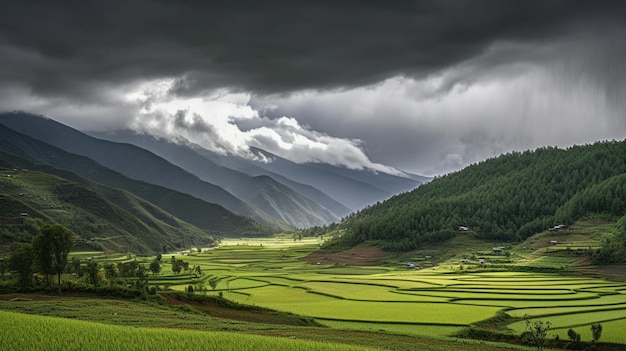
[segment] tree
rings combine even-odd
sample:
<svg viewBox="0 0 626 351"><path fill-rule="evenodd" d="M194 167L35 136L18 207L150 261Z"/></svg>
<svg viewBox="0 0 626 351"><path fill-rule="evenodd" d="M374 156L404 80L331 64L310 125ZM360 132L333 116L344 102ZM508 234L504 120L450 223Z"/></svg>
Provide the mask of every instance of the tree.
<svg viewBox="0 0 626 351"><path fill-rule="evenodd" d="M181 261L173 258L171 266L172 268L172 272L178 274L181 272L182 268Z"/></svg>
<svg viewBox="0 0 626 351"><path fill-rule="evenodd" d="M105 273L105 277L109 280L111 286L113 286L115 282L115 280L118 276L118 272L114 263L109 263L104 266Z"/></svg>
<svg viewBox="0 0 626 351"><path fill-rule="evenodd" d="M161 266L158 260L155 260L151 262L149 266L150 271L155 275L161 272Z"/></svg>
<svg viewBox="0 0 626 351"><path fill-rule="evenodd" d="M39 234L33 239L32 244L32 249L34 257L34 261L36 265L38 270L41 274L45 275L47 285L51 285L51 277L54 273L53 267L51 250L51 246L49 242L49 238L42 234Z"/></svg>
<svg viewBox="0 0 626 351"><path fill-rule="evenodd" d="M87 272L90 282L96 287L98 283L99 279L98 275L99 273L99 265L96 261L92 260L89 260L87 264Z"/></svg>
<svg viewBox="0 0 626 351"><path fill-rule="evenodd" d="M592 339L592 340L594 344L598 342L602 334L602 325L599 323L595 323L591 325Z"/></svg>
<svg viewBox="0 0 626 351"><path fill-rule="evenodd" d="M72 233L64 227L57 224L42 226L40 233L33 241L33 249L42 273L48 275L56 274L58 278L58 285L60 285L61 276L67 264L67 258L69 253L73 246Z"/></svg>
<svg viewBox="0 0 626 351"><path fill-rule="evenodd" d="M577 350L581 348L581 336L571 328L570 328L567 333L568 333L568 337L571 339L574 344Z"/></svg>
<svg viewBox="0 0 626 351"><path fill-rule="evenodd" d="M78 257L73 257L71 263L71 267L72 273L75 273L80 279L83 275L83 272L80 260Z"/></svg>
<svg viewBox="0 0 626 351"><path fill-rule="evenodd" d="M135 273L136 278L135 283L137 289L143 292L147 292L148 284L147 271L144 265L142 263L140 266L139 264Z"/></svg>
<svg viewBox="0 0 626 351"><path fill-rule="evenodd" d="M8 257L8 269L18 275L19 282L22 287L27 287L31 285L32 279L33 269L32 271L33 261L33 250L31 244L22 244Z"/></svg>
<svg viewBox="0 0 626 351"><path fill-rule="evenodd" d="M542 351L546 340L548 332L551 326L551 322L536 321L532 322L527 314L525 315L526 331L524 337L530 344L536 347L538 351Z"/></svg>
<svg viewBox="0 0 626 351"><path fill-rule="evenodd" d="M4 259L0 259L0 277L3 281L5 277L4 276L6 272L7 266L7 264Z"/></svg>
<svg viewBox="0 0 626 351"><path fill-rule="evenodd" d="M215 277L208 281L209 286L211 287L214 292L216 288L219 281L219 278Z"/></svg>
<svg viewBox="0 0 626 351"><path fill-rule="evenodd" d="M180 260L180 264L182 269L186 272L188 272L189 268L189 262L183 261L185 260Z"/></svg>
<svg viewBox="0 0 626 351"><path fill-rule="evenodd" d="M197 264L194 268L194 269L196 276L202 275L202 270L200 266L198 265Z"/></svg>

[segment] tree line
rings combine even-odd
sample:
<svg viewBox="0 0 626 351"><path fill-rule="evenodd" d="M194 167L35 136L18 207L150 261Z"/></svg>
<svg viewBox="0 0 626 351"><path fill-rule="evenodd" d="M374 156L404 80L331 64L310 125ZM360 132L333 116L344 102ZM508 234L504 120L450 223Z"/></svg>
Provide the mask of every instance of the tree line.
<svg viewBox="0 0 626 351"><path fill-rule="evenodd" d="M110 289L108 293L123 294L134 296L156 293L157 287L149 287L149 275L155 276L161 273L163 265L161 254L157 254L151 262L142 263L132 259L129 253L128 260L120 262L99 262L91 257L84 259L75 256L68 260L69 254L73 247L74 237L71 231L58 224L50 224L42 227L39 232L30 243L22 243L5 259L0 261L0 272L3 282L7 273L11 273L12 279L6 280L5 287L13 286L25 290L31 289L52 288L56 284L57 288L72 289L85 287L89 284L93 285L93 289ZM171 269L174 274L186 273L193 274L197 277L203 274L199 265L190 266L188 261L171 256ZM61 277L64 273L72 278L64 281L63 286Z"/></svg>

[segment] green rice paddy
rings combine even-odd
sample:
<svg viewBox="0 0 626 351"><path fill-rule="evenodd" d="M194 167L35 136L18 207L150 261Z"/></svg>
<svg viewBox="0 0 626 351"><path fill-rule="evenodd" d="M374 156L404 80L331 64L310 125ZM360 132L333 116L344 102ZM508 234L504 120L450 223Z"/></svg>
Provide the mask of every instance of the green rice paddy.
<svg viewBox="0 0 626 351"><path fill-rule="evenodd" d="M273 245L269 240L240 241L232 245L180 257L202 267L203 275L192 279L194 284L206 284L210 278L221 278L214 290L207 287L205 294L220 294L225 298L241 303L269 308L315 318L320 323L329 327L346 330L378 330L409 335L429 335L435 337L450 337L475 324L492 318L504 311L510 320L503 333L520 335L524 330L523 316L552 322L556 334L566 338L567 329L575 325L581 331L594 323L608 324L602 341L624 343L618 332L620 323L626 323L626 284L606 281L601 279L558 275L543 273L474 271L466 273L438 271L434 269L408 270L405 266L389 267L364 267L344 265L326 265L322 262L313 264L298 260L319 245L315 242L305 243L281 242ZM168 285L170 289L182 290L188 282L177 284L180 277L171 273L165 261L164 273L153 281ZM548 266L561 264L559 260L552 261L545 259ZM587 332L580 334L589 341L591 337Z"/></svg>

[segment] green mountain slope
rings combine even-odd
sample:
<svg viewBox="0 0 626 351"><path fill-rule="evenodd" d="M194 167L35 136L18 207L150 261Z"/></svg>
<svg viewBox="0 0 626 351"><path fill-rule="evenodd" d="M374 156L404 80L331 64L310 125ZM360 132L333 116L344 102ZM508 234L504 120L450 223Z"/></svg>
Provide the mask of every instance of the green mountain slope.
<svg viewBox="0 0 626 351"><path fill-rule="evenodd" d="M533 151L511 153L470 166L458 172L437 178L411 192L400 195L365 209L345 220L341 225L347 233L332 243L338 245L354 245L369 242L391 250L408 250L418 248L425 243L447 240L461 233L470 233L478 238L507 241L522 240L535 233L561 223L568 224L588 214L600 214L617 219L626 213L626 203L624 175L626 171L626 141L570 147L569 149L543 148ZM460 226L469 228L469 232L459 231Z"/></svg>
<svg viewBox="0 0 626 351"><path fill-rule="evenodd" d="M139 197L148 201L178 218L195 226L214 236L236 236L267 235L271 233L270 229L260 225L250 219L235 214L218 205L206 202L193 196L163 187L145 182L128 178L120 173L113 171L86 157L69 153L0 125L0 150L6 151L0 159L0 166L4 162L6 168L21 167L33 168L81 183L87 178L99 183L115 188L123 189ZM25 164L26 160L32 160ZM47 165L52 167L43 167Z"/></svg>
<svg viewBox="0 0 626 351"><path fill-rule="evenodd" d="M78 244L83 244L96 249L124 252L148 253L169 251L193 245L209 245L214 242L213 238L201 230L170 215L155 206L124 191L105 187L85 180L86 186L43 172L21 169L1 169L0 174L0 187L4 194L0 198L0 208L13 208L13 211L3 211L0 216L2 241L5 245L13 242L28 241L37 233L36 229L43 223L55 222L64 225L80 238Z"/></svg>

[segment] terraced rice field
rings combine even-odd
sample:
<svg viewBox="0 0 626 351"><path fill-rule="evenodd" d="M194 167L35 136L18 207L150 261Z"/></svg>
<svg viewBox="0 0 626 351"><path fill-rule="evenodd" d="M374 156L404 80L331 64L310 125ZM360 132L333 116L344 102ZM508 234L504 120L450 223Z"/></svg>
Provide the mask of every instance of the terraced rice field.
<svg viewBox="0 0 626 351"><path fill-rule="evenodd" d="M208 294L221 294L230 300L313 317L330 327L351 330L383 330L402 334L450 336L474 324L491 318L503 312L510 317L509 334L521 334L524 330L524 316L551 322L555 334L567 340L567 329L573 328L582 335L583 341L591 341L590 327L591 323L602 323L604 330L601 341L626 344L626 340L620 331L626 327L626 284L592 278L568 277L549 274L511 272L445 273L434 269L408 270L404 267L367 267L338 264L308 263L300 259L310 251L306 246L290 248L285 244L273 247L268 243L261 245L235 245L181 257L192 265L200 265L203 273L198 277L187 275L174 275L166 264L161 275L151 282L181 291L189 284L206 287ZM218 280L214 290L206 283L212 279Z"/></svg>

